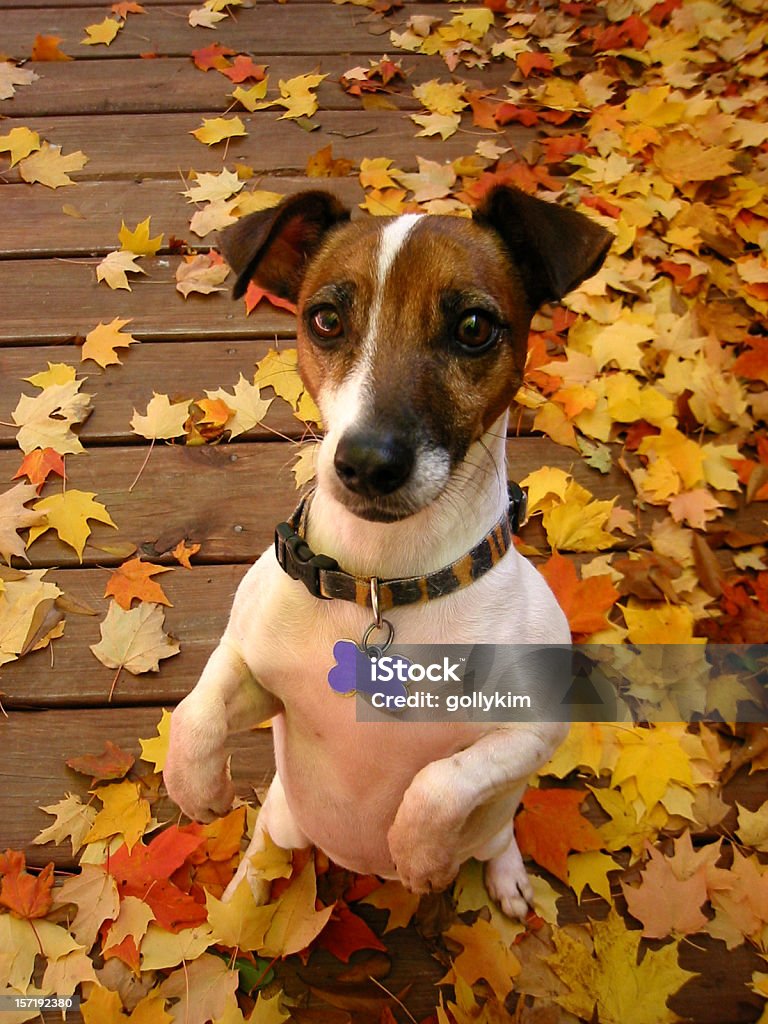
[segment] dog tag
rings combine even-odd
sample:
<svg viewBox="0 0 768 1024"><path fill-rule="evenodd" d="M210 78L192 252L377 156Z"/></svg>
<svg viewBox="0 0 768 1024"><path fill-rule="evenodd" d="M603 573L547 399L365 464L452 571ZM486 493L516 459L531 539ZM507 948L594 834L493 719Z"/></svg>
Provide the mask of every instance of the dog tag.
<svg viewBox="0 0 768 1024"><path fill-rule="evenodd" d="M407 690L399 675L405 675L411 663L408 659L400 655L384 655L382 649L374 645L360 645L350 639L340 639L334 646L333 651L335 662L328 675L328 683L334 691L343 695L350 695L356 692L371 694L380 693L396 696L407 696Z"/></svg>

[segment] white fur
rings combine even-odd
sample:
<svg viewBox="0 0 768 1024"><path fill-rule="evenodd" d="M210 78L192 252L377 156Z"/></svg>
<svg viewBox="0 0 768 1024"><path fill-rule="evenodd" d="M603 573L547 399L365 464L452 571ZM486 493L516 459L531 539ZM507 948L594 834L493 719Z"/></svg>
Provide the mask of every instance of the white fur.
<svg viewBox="0 0 768 1024"><path fill-rule="evenodd" d="M277 771L259 818L260 827L286 846L317 845L346 868L398 878L417 893L446 886L470 855L487 860L488 888L508 915L524 915L532 894L514 839L512 817L529 775L546 761L567 730L561 724L355 722L355 702L336 695L327 682L336 640L361 637L372 612L349 602L317 600L279 568L271 547L248 573L239 587L225 634L196 687L174 711L165 779L170 795L189 816L203 821L228 810L232 797L225 743L228 733L245 730L272 715ZM375 300L360 366L334 395L319 396L328 432L321 446L318 486L310 509L308 540L313 549L334 556L348 572L385 577L425 574L453 561L486 534L499 517L507 499L504 455L506 415L472 448L448 489L419 513L390 525L365 521L352 514L331 492L328 473L338 438L359 412L370 383L369 362L384 311ZM432 602L401 607L387 613L400 643L568 643L571 636L564 616L542 576L512 548L492 569L469 587ZM377 263L377 297L414 220L403 217L384 228ZM265 892L246 855L228 893L247 877L260 899ZM426 479L444 471L437 458L421 467ZM249 854L263 847L263 832L257 829Z"/></svg>

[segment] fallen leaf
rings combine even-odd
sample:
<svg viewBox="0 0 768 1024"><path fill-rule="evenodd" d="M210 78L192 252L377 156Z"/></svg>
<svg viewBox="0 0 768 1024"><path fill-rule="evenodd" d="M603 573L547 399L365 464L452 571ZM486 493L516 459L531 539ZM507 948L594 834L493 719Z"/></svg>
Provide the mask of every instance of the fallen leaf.
<svg viewBox="0 0 768 1024"><path fill-rule="evenodd" d="M106 667L113 669L125 669L133 675L159 671L159 661L180 653L179 644L164 632L164 613L158 605L143 603L126 611L113 601L110 605L106 618L101 624L101 641L89 648Z"/></svg>
<svg viewBox="0 0 768 1024"><path fill-rule="evenodd" d="M33 70L21 67L18 67L9 61L0 62L0 100L14 97L16 86L22 86L29 85L40 78Z"/></svg>
<svg viewBox="0 0 768 1024"><path fill-rule="evenodd" d="M317 936L327 923L333 911L332 905L320 911L315 911L316 891L316 882L314 864L310 861L299 875L285 891L277 903L273 919L266 933L261 951L266 957L285 956L303 949Z"/></svg>
<svg viewBox="0 0 768 1024"><path fill-rule="evenodd" d="M178 266L176 274L176 288L185 298L191 293L210 294L216 292L226 291L222 284L230 272L228 265L214 251L207 254L201 254L185 257L184 261Z"/></svg>
<svg viewBox="0 0 768 1024"><path fill-rule="evenodd" d="M187 420L189 412L189 401L176 403L171 403L167 395L154 394L150 401L144 414L140 414L134 409L134 414L131 420L131 426L134 431L141 436L151 440L162 439L169 439L181 436L184 432L184 425Z"/></svg>
<svg viewBox="0 0 768 1024"><path fill-rule="evenodd" d="M169 571L170 567L159 566L144 562L138 557L124 563L112 573L105 589L105 597L113 596L122 609L129 610L133 599L172 607L171 603L158 583L151 578L155 575Z"/></svg>
<svg viewBox="0 0 768 1024"><path fill-rule="evenodd" d="M28 453L23 460L13 479L17 479L22 476L26 476L30 482L35 486L38 494L51 473L55 473L64 479L66 476L63 457L52 448L37 448Z"/></svg>
<svg viewBox="0 0 768 1024"><path fill-rule="evenodd" d="M129 334L121 333L123 327L132 321L116 318L108 324L101 322L87 334L81 352L81 360L91 359L104 368L109 365L120 364L120 360L115 351L119 347L128 347L139 342Z"/></svg>
<svg viewBox="0 0 768 1024"><path fill-rule="evenodd" d="M81 561L86 541L92 532L88 520L95 520L116 529L117 528L105 506L94 500L96 496L94 492L85 492L75 489L69 489L60 494L55 494L39 500L34 507L45 516L45 522L30 529L29 545L50 529L55 530L60 540L74 549Z"/></svg>
<svg viewBox="0 0 768 1024"><path fill-rule="evenodd" d="M97 281L105 281L113 289L119 289L132 290L127 278L127 272L136 273L146 273L143 269L135 265L135 260L139 258L138 254L120 250L109 253L96 267Z"/></svg>
<svg viewBox="0 0 768 1024"><path fill-rule="evenodd" d="M524 795L515 823L516 836L523 855L528 855L566 884L568 880L567 854L572 850L580 851L599 850L603 845L600 835L591 823L578 812L587 794L574 790L548 789L533 789L529 788Z"/></svg>
<svg viewBox="0 0 768 1024"><path fill-rule="evenodd" d="M38 133L22 126L18 126L11 129L8 134L0 136L0 152L8 152L10 156L10 166L12 167L22 160L41 148L42 144Z"/></svg>
<svg viewBox="0 0 768 1024"><path fill-rule="evenodd" d="M93 45L102 44L108 46L115 38L117 34L124 24L123 20L107 17L102 22L90 25L85 27L86 37L81 40L81 44L88 45Z"/></svg>
<svg viewBox="0 0 768 1024"><path fill-rule="evenodd" d="M202 126L190 133L199 141L210 146L229 138L246 136L247 133L241 119L237 116L229 118L221 117L210 119L204 118Z"/></svg>
<svg viewBox="0 0 768 1024"><path fill-rule="evenodd" d="M25 557L25 543L19 536L17 531L28 527L37 526L45 522L45 512L26 508L26 503L36 498L38 492L34 486L22 482L0 495L0 554L9 565L13 556Z"/></svg>
<svg viewBox="0 0 768 1024"><path fill-rule="evenodd" d="M50 863L38 874L34 875L26 871L24 854L9 850L0 859L0 871L2 875L0 886L0 905L7 907L15 917L27 920L31 920L45 917L51 909L54 865Z"/></svg>
<svg viewBox="0 0 768 1024"><path fill-rule="evenodd" d="M30 57L31 61L70 61L75 59L64 53L60 49L58 44L62 42L62 37L37 34L32 49Z"/></svg>
<svg viewBox="0 0 768 1024"><path fill-rule="evenodd" d="M121 222L121 228L119 232L119 239L122 251L126 251L137 256L154 256L162 246L164 237L162 233L154 238L150 238L150 225L151 217L147 217L144 221L140 222L133 230L128 229L124 222Z"/></svg>
<svg viewBox="0 0 768 1024"><path fill-rule="evenodd" d="M19 171L22 178L29 183L37 182L53 189L64 186L75 184L68 172L82 170L89 158L79 151L63 156L61 151L62 147L49 144L44 141L38 151L20 161L19 166Z"/></svg>

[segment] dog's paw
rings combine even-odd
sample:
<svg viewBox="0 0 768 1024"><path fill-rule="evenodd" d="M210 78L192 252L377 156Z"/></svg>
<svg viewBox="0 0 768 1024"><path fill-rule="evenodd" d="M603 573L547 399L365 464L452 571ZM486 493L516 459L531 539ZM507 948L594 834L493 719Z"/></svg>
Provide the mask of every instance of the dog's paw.
<svg viewBox="0 0 768 1024"><path fill-rule="evenodd" d="M199 728L195 728L195 718L188 708L180 705L173 714L171 725L169 749L163 773L164 780L169 796L187 816L196 821L207 822L228 813L235 795L229 772L229 761L222 742L217 742L215 736L203 734Z"/></svg>
<svg viewBox="0 0 768 1024"><path fill-rule="evenodd" d="M173 757L169 755L163 774L165 785L169 796L186 815L194 821L209 822L226 814L231 808L235 793L230 776L228 758L220 759L210 758L203 760L192 757Z"/></svg>
<svg viewBox="0 0 768 1024"><path fill-rule="evenodd" d="M515 919L524 919L533 905L533 889L516 843L514 839L500 855L489 860L485 867L485 884L490 895L499 905L502 911L509 917Z"/></svg>
<svg viewBox="0 0 768 1024"><path fill-rule="evenodd" d="M453 852L452 845L445 835L434 831L423 820L414 827L399 814L388 834L388 844L398 877L408 890L415 893L439 892L448 887L455 878L461 865L461 859Z"/></svg>

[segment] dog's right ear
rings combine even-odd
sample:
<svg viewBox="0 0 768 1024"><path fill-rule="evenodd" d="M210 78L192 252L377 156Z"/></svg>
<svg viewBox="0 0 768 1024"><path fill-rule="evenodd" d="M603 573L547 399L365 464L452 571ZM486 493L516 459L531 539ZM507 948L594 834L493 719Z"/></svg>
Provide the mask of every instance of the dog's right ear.
<svg viewBox="0 0 768 1024"><path fill-rule="evenodd" d="M350 213L331 192L312 190L287 197L277 206L248 215L223 231L219 237L221 251L237 276L233 291L234 298L241 298L252 278L269 293L296 302L307 263L320 246L328 230L338 224L349 220Z"/></svg>

